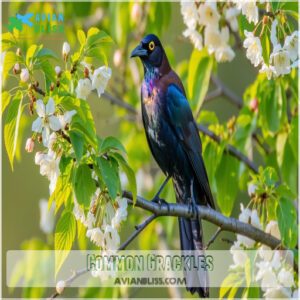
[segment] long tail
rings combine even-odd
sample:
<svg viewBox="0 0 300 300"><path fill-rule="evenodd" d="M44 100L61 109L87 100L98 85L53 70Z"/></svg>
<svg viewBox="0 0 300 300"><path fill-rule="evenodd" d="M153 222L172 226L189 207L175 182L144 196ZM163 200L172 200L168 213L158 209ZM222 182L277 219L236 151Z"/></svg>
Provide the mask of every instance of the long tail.
<svg viewBox="0 0 300 300"><path fill-rule="evenodd" d="M181 246L181 250L186 251L199 251L199 256L204 254L202 238L202 233L201 222L198 220L184 219L186 218L179 217L179 227ZM198 293L200 297L209 297L208 280L208 275L206 270L199 268L201 269L193 269L185 271L186 285L186 289L193 294L196 292Z"/></svg>

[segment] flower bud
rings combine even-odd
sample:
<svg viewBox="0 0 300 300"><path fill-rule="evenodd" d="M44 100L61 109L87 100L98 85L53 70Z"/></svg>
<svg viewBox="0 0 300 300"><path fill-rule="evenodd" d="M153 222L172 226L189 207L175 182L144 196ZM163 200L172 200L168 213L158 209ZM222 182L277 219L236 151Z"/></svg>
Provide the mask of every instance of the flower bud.
<svg viewBox="0 0 300 300"><path fill-rule="evenodd" d="M85 78L89 78L89 70L86 66L84 69L84 76Z"/></svg>
<svg viewBox="0 0 300 300"><path fill-rule="evenodd" d="M55 84L52 82L50 85L50 91L53 91L55 87Z"/></svg>
<svg viewBox="0 0 300 300"><path fill-rule="evenodd" d="M141 21L142 13L142 8L140 4L138 3L134 3L131 10L131 19L135 22L133 23L137 24Z"/></svg>
<svg viewBox="0 0 300 300"><path fill-rule="evenodd" d="M55 72L58 78L59 76L60 78L60 76L62 72L61 68L59 67L61 66L56 66L55 68Z"/></svg>
<svg viewBox="0 0 300 300"><path fill-rule="evenodd" d="M17 56L21 56L22 54L21 49L19 48L17 48L16 53Z"/></svg>
<svg viewBox="0 0 300 300"><path fill-rule="evenodd" d="M264 25L268 24L269 18L269 17L265 15L263 18L263 24L266 24Z"/></svg>
<svg viewBox="0 0 300 300"><path fill-rule="evenodd" d="M121 49L119 49L115 51L113 59L114 65L117 67L119 67L121 63L122 59L122 53Z"/></svg>
<svg viewBox="0 0 300 300"><path fill-rule="evenodd" d="M27 82L29 79L29 72L27 68L22 68L20 76L21 81L23 82Z"/></svg>
<svg viewBox="0 0 300 300"><path fill-rule="evenodd" d="M26 142L25 149L28 153L31 153L33 151L34 147L34 140L32 138L28 138Z"/></svg>
<svg viewBox="0 0 300 300"><path fill-rule="evenodd" d="M13 72L16 76L16 74L20 74L20 67L19 63L16 63L13 68Z"/></svg>
<svg viewBox="0 0 300 300"><path fill-rule="evenodd" d="M66 286L66 282L62 280L60 281L58 281L56 285L56 290L58 294L62 294L64 290L64 289Z"/></svg>
<svg viewBox="0 0 300 300"><path fill-rule="evenodd" d="M62 52L64 60L66 60L69 54L70 50L70 45L66 42L64 42L63 45Z"/></svg>
<svg viewBox="0 0 300 300"><path fill-rule="evenodd" d="M250 102L250 106L249 104L251 111L256 112L258 111L258 106L259 104L257 98L252 99Z"/></svg>

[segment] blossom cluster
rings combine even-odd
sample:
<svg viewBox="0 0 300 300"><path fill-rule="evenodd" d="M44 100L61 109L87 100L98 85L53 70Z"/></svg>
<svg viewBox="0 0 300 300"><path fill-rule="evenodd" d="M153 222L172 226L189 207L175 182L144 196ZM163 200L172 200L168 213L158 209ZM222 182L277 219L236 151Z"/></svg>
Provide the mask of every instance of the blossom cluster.
<svg viewBox="0 0 300 300"><path fill-rule="evenodd" d="M238 36L239 23L237 17L241 14L245 16L248 22L255 25L254 31L244 30L245 39L242 46L246 49L246 56L256 68L260 66L260 72L265 73L268 79L291 73L292 69L298 67L299 63L298 54L298 31L290 32L289 36L285 31L284 39L281 43L278 37L283 25L279 26L277 17L275 14L271 17L266 15L259 21L259 13L258 4L265 4L267 13L270 7L268 1L242 0L235 0L224 3L219 7L217 1L206 1L202 2L181 0L181 12L183 16L183 20L187 28L183 33L184 37L189 37L196 49L200 50L205 46L209 54L213 54L218 62L230 61L234 58L235 54L229 43L231 32ZM270 35L269 39L272 45L272 51L269 56L264 58L263 51L268 51L262 47L262 40L265 35ZM271 48L271 44L266 46ZM273 25L269 26L270 22Z"/></svg>
<svg viewBox="0 0 300 300"><path fill-rule="evenodd" d="M235 54L229 44L230 32L228 25L223 25L220 29L219 22L221 17L218 11L216 2L207 2L199 4L194 1L183 1L181 3L181 13L182 13L184 22L187 28L183 33L184 37L189 37L196 49L201 50L205 46L210 54L214 54L217 61L220 62L230 61L234 58ZM234 8L231 8L226 11L226 17L230 25L232 30L236 31L238 29L236 17L238 10ZM204 34L204 40L202 39Z"/></svg>
<svg viewBox="0 0 300 300"><path fill-rule="evenodd" d="M81 222L87 229L86 236L96 245L103 250L108 250L113 251L118 249L120 242L120 238L118 232L121 222L126 220L127 216L127 199L117 198L115 202L115 206L110 202L105 203L107 204L101 206L102 213L101 226L95 226L97 220L93 211L93 210L101 194L99 187L95 193L91 200L89 211L86 216L83 208L79 205L75 198L75 203L73 211L75 218Z"/></svg>
<svg viewBox="0 0 300 300"><path fill-rule="evenodd" d="M292 266L284 260L286 259L279 250L272 251L269 247L263 245L258 248L258 254L255 265L257 269L255 281L259 283L264 294L263 295L266 299L273 298L286 298L297 297L297 289L295 289L294 275ZM230 267L233 271L240 267L244 267L248 257L246 249L254 249L255 241L247 237L241 235L237 235L237 239L232 246L230 250L233 256L233 260L234 264ZM263 226L260 221L257 210L255 209L244 208L243 204L241 204L241 212L239 216L239 221L250 224L259 229L263 230ZM277 221L272 220L265 226L265 232L279 239L281 238Z"/></svg>

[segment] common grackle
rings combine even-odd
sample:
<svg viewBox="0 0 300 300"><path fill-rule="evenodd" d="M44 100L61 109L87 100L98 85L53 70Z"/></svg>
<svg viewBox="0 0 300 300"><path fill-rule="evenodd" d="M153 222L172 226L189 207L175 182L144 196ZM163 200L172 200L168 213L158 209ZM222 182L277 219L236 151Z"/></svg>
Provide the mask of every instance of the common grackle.
<svg viewBox="0 0 300 300"><path fill-rule="evenodd" d="M181 81L177 74L172 70L163 47L157 36L150 34L143 38L139 45L132 51L131 57L140 57L144 68L144 78L141 89L142 117L148 143L155 160L167 177L172 179L177 202L188 204L195 209L195 204L207 205L214 208L214 203L209 184L207 175L202 156L202 146L197 127ZM187 251L193 250L203 253L203 244L201 223L198 218L191 219L179 218L179 230L182 250ZM209 296L207 273L201 269L197 271L185 271L186 287L192 294L198 292L199 296L205 297ZM159 201L159 195L154 199Z"/></svg>

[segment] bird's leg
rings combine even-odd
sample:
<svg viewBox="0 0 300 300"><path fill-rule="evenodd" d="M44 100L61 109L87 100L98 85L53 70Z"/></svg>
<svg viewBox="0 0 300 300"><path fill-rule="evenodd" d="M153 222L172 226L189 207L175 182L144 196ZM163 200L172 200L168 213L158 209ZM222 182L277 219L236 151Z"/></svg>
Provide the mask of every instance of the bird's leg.
<svg viewBox="0 0 300 300"><path fill-rule="evenodd" d="M164 203L167 204L169 204L164 200L159 197L159 196L163 189L165 187L169 180L171 176L169 175L168 175L161 186L156 194L151 201L156 203L160 204L160 205Z"/></svg>
<svg viewBox="0 0 300 300"><path fill-rule="evenodd" d="M198 215L197 206L195 201L194 194L193 185L194 179L192 179L190 187L190 190L191 196L189 205L191 206L192 216L193 219L197 219Z"/></svg>

